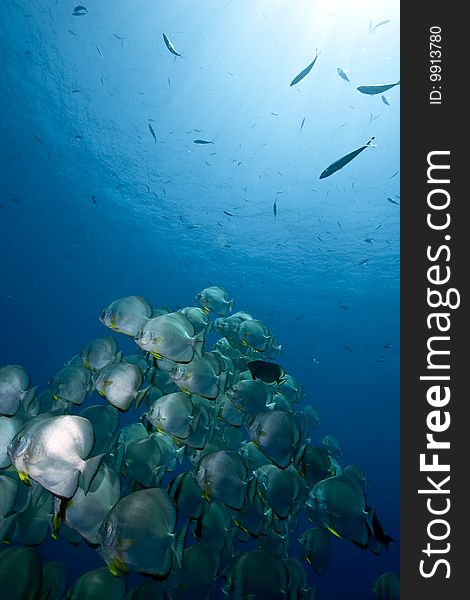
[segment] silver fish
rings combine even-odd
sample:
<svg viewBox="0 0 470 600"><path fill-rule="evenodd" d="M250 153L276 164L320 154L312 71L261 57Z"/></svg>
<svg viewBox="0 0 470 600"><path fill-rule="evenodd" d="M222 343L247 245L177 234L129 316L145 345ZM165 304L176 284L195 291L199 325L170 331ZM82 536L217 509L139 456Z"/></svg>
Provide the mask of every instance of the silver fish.
<svg viewBox="0 0 470 600"><path fill-rule="evenodd" d="M94 385L99 394L107 399L110 404L123 411L129 410L134 398L138 407L147 389L139 391L143 381L143 376L139 367L132 364L120 363L118 364L110 364L99 371L94 380Z"/></svg>
<svg viewBox="0 0 470 600"><path fill-rule="evenodd" d="M220 450L208 454L200 460L195 469L195 478L205 498L210 499L217 500L236 510L241 509L244 503L244 493L246 485L247 475L247 471L246 466L242 458L235 452L231 450Z"/></svg>
<svg viewBox="0 0 470 600"><path fill-rule="evenodd" d="M13 439L8 448L8 454L13 465L25 480L30 477L52 493L65 498L71 498L77 489L79 481L79 475L83 477L83 489L87 492L104 456L99 455L86 460L93 446L94 440L94 434L92 424L86 419L80 416L68 415L54 416L51 412L29 420Z"/></svg>
<svg viewBox="0 0 470 600"><path fill-rule="evenodd" d="M177 52L174 47L172 43L169 39L165 33L163 33L163 39L167 48L173 55L181 57L182 55Z"/></svg>
<svg viewBox="0 0 470 600"><path fill-rule="evenodd" d="M372 137L368 142L359 148L354 150L337 160L328 166L320 175L319 180L330 176L342 168L356 157L360 153L367 148L372 146L372 141L376 138Z"/></svg>
<svg viewBox="0 0 470 600"><path fill-rule="evenodd" d="M381 84L365 85L357 87L357 89L360 93L371 95L382 94L386 91L400 84L400 80L395 83L389 84Z"/></svg>
<svg viewBox="0 0 470 600"><path fill-rule="evenodd" d="M141 296L127 296L114 301L102 311L99 318L102 323L114 331L134 337L152 315L153 311L152 307L148 300Z"/></svg>
<svg viewBox="0 0 470 600"><path fill-rule="evenodd" d="M92 341L83 348L80 353L81 358L85 367L95 372L112 363L120 362L122 356L118 350L118 345L115 339L109 335Z"/></svg>
<svg viewBox="0 0 470 600"><path fill-rule="evenodd" d="M29 405L32 401L35 395L37 388L28 389L30 384L30 377L26 370L21 366L17 365L5 365L0 367L0 415L9 416L15 415L18 411L22 403Z"/></svg>
<svg viewBox="0 0 470 600"><path fill-rule="evenodd" d="M291 87L295 85L301 81L302 79L306 77L311 70L315 64L318 57L320 53L317 49L316 54L312 62L304 69L291 81L290 85Z"/></svg>
<svg viewBox="0 0 470 600"><path fill-rule="evenodd" d="M154 488L134 492L123 498L113 507L103 521L98 533L98 538L101 545L100 552L108 565L108 569L115 575L129 570L150 575L165 576L170 572L172 565L172 553L177 557L177 562L181 564L184 545L184 535L177 537L175 532L177 516L175 505L169 495L162 489Z"/></svg>
<svg viewBox="0 0 470 600"><path fill-rule="evenodd" d="M224 288L217 286L212 286L204 289L196 295L196 299L201 305L206 312L211 311L222 317L226 317L233 308L233 302L228 293Z"/></svg>

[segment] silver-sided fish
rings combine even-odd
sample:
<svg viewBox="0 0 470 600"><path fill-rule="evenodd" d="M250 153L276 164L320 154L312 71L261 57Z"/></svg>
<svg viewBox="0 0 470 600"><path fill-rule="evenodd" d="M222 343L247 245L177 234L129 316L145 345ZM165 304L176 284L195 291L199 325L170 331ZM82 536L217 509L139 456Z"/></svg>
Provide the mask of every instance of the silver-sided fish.
<svg viewBox="0 0 470 600"><path fill-rule="evenodd" d="M138 406L147 390L138 391L143 382L143 376L139 367L135 365L124 363L107 365L98 372L94 380L94 384L96 389L100 395L107 399L110 404L123 411L128 410L135 398L137 406Z"/></svg>
<svg viewBox="0 0 470 600"><path fill-rule="evenodd" d="M152 317L153 311L151 304L147 299L141 296L127 296L114 301L101 311L99 319L104 325L117 332L134 337L137 333L144 325L148 319Z"/></svg>
<svg viewBox="0 0 470 600"><path fill-rule="evenodd" d="M331 455L332 456L337 459L341 459L343 456L343 452L339 441L334 435L328 434L322 439L322 443Z"/></svg>
<svg viewBox="0 0 470 600"><path fill-rule="evenodd" d="M87 394L90 391L92 375L89 369L85 368L81 363L81 360L79 365L76 360L60 370L48 383L52 393L53 400L60 400L63 402L68 402L75 405L81 405L84 401Z"/></svg>
<svg viewBox="0 0 470 600"><path fill-rule="evenodd" d="M382 574L378 577L373 586L372 590L375 596L379 600L400 600L400 578L398 574L394 572L390 572Z"/></svg>
<svg viewBox="0 0 470 600"><path fill-rule="evenodd" d="M320 53L317 49L316 54L312 62L305 68L291 81L290 85L291 87L295 85L305 78L311 70L315 64Z"/></svg>
<svg viewBox="0 0 470 600"><path fill-rule="evenodd" d="M340 67L338 67L337 70L338 75L344 80L348 82L350 82L350 80L347 75L345 71Z"/></svg>
<svg viewBox="0 0 470 600"><path fill-rule="evenodd" d="M302 554L307 563L310 565L317 575L321 576L324 572L329 562L330 557L331 537L329 531L318 527L306 529L299 539L299 541L302 546Z"/></svg>
<svg viewBox="0 0 470 600"><path fill-rule="evenodd" d="M163 396L155 401L146 413L146 417L151 424L158 430L180 439L187 438L190 432L190 429L194 407L188 394L182 392L178 392Z"/></svg>
<svg viewBox="0 0 470 600"><path fill-rule="evenodd" d="M250 438L265 455L276 465L282 469L287 468L291 462L294 454L301 438L301 432L298 424L294 416L288 413L276 410L269 410L260 413L252 418L249 422L248 431Z"/></svg>
<svg viewBox="0 0 470 600"><path fill-rule="evenodd" d="M196 295L196 299L201 305L206 312L211 311L222 317L226 317L233 309L233 299L231 299L228 293L224 288L217 286L211 286L204 289Z"/></svg>
<svg viewBox="0 0 470 600"><path fill-rule="evenodd" d="M174 56L181 57L182 55L177 52L174 47L172 43L168 37L164 32L163 35L163 39L167 48Z"/></svg>
<svg viewBox="0 0 470 600"><path fill-rule="evenodd" d="M320 174L319 179L323 179L328 177L332 175L336 172L341 169L367 148L369 147L373 147L372 143L375 138L376 137L372 137L367 143L360 147L350 152L339 159L335 161L331 164Z"/></svg>
<svg viewBox="0 0 470 600"><path fill-rule="evenodd" d="M227 576L227 582L223 589L228 600L254 599L285 600L288 583L288 570L280 557L256 549L255 551L240 553L235 559Z"/></svg>
<svg viewBox="0 0 470 600"><path fill-rule="evenodd" d="M242 458L237 453L232 450L220 450L205 455L197 464L195 470L195 478L205 498L217 500L223 503L227 506L236 510L241 509L244 503L244 495L247 478L247 468Z"/></svg>
<svg viewBox="0 0 470 600"><path fill-rule="evenodd" d="M130 571L151 575L164 576L169 575L173 562L173 554L177 558L177 562L181 564L184 545L185 530L178 537L175 532L177 516L175 504L168 494L158 487L134 492L123 498L113 507L103 521L98 533L98 538L101 545L100 552L112 573L116 575Z"/></svg>
<svg viewBox="0 0 470 600"><path fill-rule="evenodd" d="M138 332L135 338L137 345L157 358L167 358L176 362L183 363L187 363L191 361L195 355L201 355L204 342L204 330L196 333L193 325L187 317L181 313L173 312L150 319Z"/></svg>
<svg viewBox="0 0 470 600"><path fill-rule="evenodd" d="M73 415L64 415L56 416L50 413L31 418L13 439L8 448L8 453L12 463L25 481L30 477L52 493L65 498L70 498L76 492L81 475L85 491L87 491L100 465L103 455L99 455L86 460L93 446L94 440L94 433L92 424L85 418Z"/></svg>
<svg viewBox="0 0 470 600"><path fill-rule="evenodd" d="M9 416L15 415L18 411L22 403L28 405L31 403L36 393L37 388L33 388L29 389L30 383L30 377L27 371L22 366L16 365L5 365L0 367L0 415Z"/></svg>
<svg viewBox="0 0 470 600"><path fill-rule="evenodd" d="M302 478L294 467L290 466L285 469L280 469L271 463L260 467L254 472L254 476L258 479L258 490L263 500L274 512L281 519L286 519L289 515L296 516L301 508L306 496L306 488Z"/></svg>
<svg viewBox="0 0 470 600"><path fill-rule="evenodd" d="M228 336L233 333L237 331L240 325L244 321L253 319L252 315L243 311L239 311L229 316L224 318L220 317L215 319L210 328L217 333L224 336Z"/></svg>
<svg viewBox="0 0 470 600"><path fill-rule="evenodd" d="M0 590L3 598L8 599L18 599L33 600L39 597L39 593L42 585L42 561L40 553L36 548L28 547L11 547L1 551L0 570Z"/></svg>
<svg viewBox="0 0 470 600"><path fill-rule="evenodd" d="M265 323L256 319L249 320L246 320L241 323L238 331L242 346L247 346L252 348L259 352L263 352L267 349L272 338L269 329Z"/></svg>
<svg viewBox="0 0 470 600"><path fill-rule="evenodd" d="M111 600L123 600L126 590L126 580L122 577L115 577L107 568L103 567L85 573L75 582L67 593L66 598L72 600L87 600L93 598L104 598Z"/></svg>
<svg viewBox="0 0 470 600"><path fill-rule="evenodd" d="M119 351L117 342L112 336L106 336L94 340L87 344L80 352L80 357L82 360L85 367L95 372L110 364L121 362L122 355Z"/></svg>
<svg viewBox="0 0 470 600"><path fill-rule="evenodd" d="M110 510L121 498L121 486L119 475L103 462L86 495L82 485L79 486L71 501L56 498L54 502L55 515L54 520L54 529L59 532L62 521L72 529L76 531L91 544L98 544L97 534L103 520Z"/></svg>
<svg viewBox="0 0 470 600"><path fill-rule="evenodd" d="M9 445L12 440L22 427L24 422L22 418L18 416L12 417L0 416L0 469L6 469L11 463L7 450Z"/></svg>
<svg viewBox="0 0 470 600"><path fill-rule="evenodd" d="M357 87L357 90L364 94L373 95L382 94L388 90L400 84L400 80L395 83L387 84L382 84L364 85Z"/></svg>
<svg viewBox="0 0 470 600"><path fill-rule="evenodd" d="M201 357L195 356L191 362L187 364L181 364L171 371L171 379L181 390L185 392L202 396L209 399L215 399L220 391L224 389L224 377L222 376L220 363L212 353L206 353Z"/></svg>
<svg viewBox="0 0 470 600"><path fill-rule="evenodd" d="M340 475L331 477L318 482L311 491L307 501L307 505L313 519L322 527L326 528L338 538L345 538L363 547L368 545L369 533L372 529L372 516L366 509L366 500L363 487L356 474L345 471Z"/></svg>
<svg viewBox="0 0 470 600"><path fill-rule="evenodd" d="M251 415L255 415L265 410L272 403L273 395L272 388L267 384L260 380L241 380L226 391L226 394L235 407L242 412Z"/></svg>

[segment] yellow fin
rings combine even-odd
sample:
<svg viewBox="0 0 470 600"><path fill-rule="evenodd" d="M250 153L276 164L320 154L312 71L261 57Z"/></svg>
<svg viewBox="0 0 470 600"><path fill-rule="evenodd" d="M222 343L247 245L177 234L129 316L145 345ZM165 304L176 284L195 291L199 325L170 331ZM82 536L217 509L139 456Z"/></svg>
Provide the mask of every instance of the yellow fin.
<svg viewBox="0 0 470 600"><path fill-rule="evenodd" d="M158 360L162 359L162 357L159 353L153 352L151 352L152 356Z"/></svg>
<svg viewBox="0 0 470 600"><path fill-rule="evenodd" d="M120 574L118 570L114 564L114 562L108 564L108 569L111 574L116 577L119 577Z"/></svg>
<svg viewBox="0 0 470 600"><path fill-rule="evenodd" d="M5 544L9 545L10 543L10 541L6 539L3 539L2 543Z"/></svg>
<svg viewBox="0 0 470 600"><path fill-rule="evenodd" d="M54 401L58 401L59 400L59 396L57 394L53 394L52 397L52 398Z"/></svg>
<svg viewBox="0 0 470 600"><path fill-rule="evenodd" d="M206 315L208 314L210 310L209 307L205 306L204 305L203 310Z"/></svg>
<svg viewBox="0 0 470 600"><path fill-rule="evenodd" d="M327 526L327 529L334 535L340 539L343 539L342 536L337 533L334 529L329 526Z"/></svg>
<svg viewBox="0 0 470 600"><path fill-rule="evenodd" d="M122 573L127 575L128 571L126 566L124 562L119 559L120 558L115 557L114 559L113 557L113 563L115 567L117 570L122 572Z"/></svg>
<svg viewBox="0 0 470 600"><path fill-rule="evenodd" d="M58 541L58 537L56 533L52 532L51 533L51 537L54 541Z"/></svg>
<svg viewBox="0 0 470 600"><path fill-rule="evenodd" d="M103 391L99 391L99 395L103 397L106 397Z"/></svg>
<svg viewBox="0 0 470 600"><path fill-rule="evenodd" d="M56 513L55 512L53 519L53 527L55 531L58 531L60 527L61 521L61 520L60 516Z"/></svg>
<svg viewBox="0 0 470 600"><path fill-rule="evenodd" d="M31 485L30 483L28 474L22 471L18 471L18 475L19 475L21 481L26 485Z"/></svg>
<svg viewBox="0 0 470 600"><path fill-rule="evenodd" d="M186 394L191 395L191 391L190 393L186 388L181 387L180 390Z"/></svg>

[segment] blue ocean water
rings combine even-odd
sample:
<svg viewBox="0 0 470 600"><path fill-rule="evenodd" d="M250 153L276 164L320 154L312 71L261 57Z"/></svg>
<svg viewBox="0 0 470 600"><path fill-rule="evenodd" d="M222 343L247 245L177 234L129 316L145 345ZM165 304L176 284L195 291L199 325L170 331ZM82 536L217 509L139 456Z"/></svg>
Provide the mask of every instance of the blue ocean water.
<svg viewBox="0 0 470 600"><path fill-rule="evenodd" d="M131 294L143 294L157 306L176 308L195 305L194 295L208 285L223 285L235 300L234 310L245 310L266 322L282 344L281 364L305 387L306 401L320 409L323 422L313 442L330 433L340 440L345 454L342 463L362 466L369 479L367 498L395 543L378 558L344 540L333 539L330 565L321 578L308 571L321 599L372 599L372 584L382 572L399 571L399 174L399 86L377 97L358 93L358 85L396 82L399 78L399 6L397 1L221 0L157 2L153 0L86 1L87 14L73 17L74 1L8 0L0 10L1 100L0 171L0 297L1 331L0 364L23 364L41 390L58 370L89 341L110 332L98 321L99 312L114 299ZM45 559L65 559L70 583L84 572L104 564L90 548L50 541L41 548ZM333 176L319 181L319 174L335 160L366 143L374 135L377 147L369 148ZM289 82L314 59L316 48L321 52L311 72L294 87ZM161 35L166 32L182 58L171 55ZM119 344L130 352L133 344L119 337ZM337 66L347 72L350 83L338 76ZM291 554L301 556L294 535ZM193 140L204 139L214 143L199 146Z"/></svg>

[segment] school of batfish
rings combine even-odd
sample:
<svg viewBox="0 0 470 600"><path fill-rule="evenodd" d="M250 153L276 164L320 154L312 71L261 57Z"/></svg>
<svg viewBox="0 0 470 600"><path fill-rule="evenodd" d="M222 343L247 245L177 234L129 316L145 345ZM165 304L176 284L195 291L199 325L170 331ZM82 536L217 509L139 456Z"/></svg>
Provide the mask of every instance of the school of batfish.
<svg viewBox="0 0 470 600"><path fill-rule="evenodd" d="M301 386L276 362L282 347L265 323L242 311L232 313L233 301L222 287L210 286L195 296L199 306L173 311L155 308L142 296L130 296L113 301L101 313L99 319L111 331L132 337L138 348L136 355L123 356L113 336L92 340L55 375L43 391L30 386L30 376L21 365L0 366L0 540L11 545L0 552L0 586L2 598L79 599L208 598L218 584L227 599L314 599L316 586L309 586L305 567L321 577L328 564L332 536L348 540L360 548L379 555L392 541L366 497L367 476L357 465L341 466L343 454L339 441L331 434L317 441L312 433L321 423L318 410L305 402ZM63 563L42 561L37 547L50 537L88 545L101 556L107 566L84 574L70 588ZM398 576L387 572L373 584L377 598L398 598ZM302 510L311 523L298 539L292 540ZM126 594L128 572L142 574L141 582ZM299 544L305 564L290 556L293 543ZM85 401L97 391L101 403ZM132 423L120 425L123 412ZM208 336L215 338L209 351Z"/></svg>

